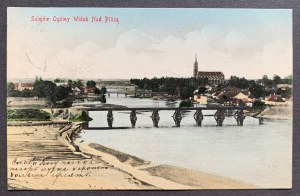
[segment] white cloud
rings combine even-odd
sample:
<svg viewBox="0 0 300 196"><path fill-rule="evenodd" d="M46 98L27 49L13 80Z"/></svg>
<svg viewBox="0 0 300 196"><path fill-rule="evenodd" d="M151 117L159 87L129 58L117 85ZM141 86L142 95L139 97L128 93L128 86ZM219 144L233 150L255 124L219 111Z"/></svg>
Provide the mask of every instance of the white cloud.
<svg viewBox="0 0 300 196"><path fill-rule="evenodd" d="M50 47L41 45L37 47L30 46L32 52L31 57L36 65L42 65L46 55L47 65L47 72L36 69L24 56L24 51L20 49L16 51L18 58L12 58L14 53L9 51L9 70L19 68L19 72L9 71L7 76L16 77L33 77L40 74L42 77L99 78L118 78L174 76L190 77L192 74L194 58L195 53L197 53L199 65L199 69L205 71L224 71L226 78L231 75L244 76L248 78L258 78L265 74L274 75L272 74L287 75L291 73L292 61L292 45L289 38L283 38L279 41L275 39L268 43L260 42L253 38L248 37L246 33L235 30L232 30L225 33L215 26L210 25L205 27L200 31L192 31L188 33L185 38L179 38L170 34L161 40L156 40L151 36L137 29L130 30L120 35L114 48L104 49L95 42L89 41L79 44L72 49L62 49L57 51Z"/></svg>

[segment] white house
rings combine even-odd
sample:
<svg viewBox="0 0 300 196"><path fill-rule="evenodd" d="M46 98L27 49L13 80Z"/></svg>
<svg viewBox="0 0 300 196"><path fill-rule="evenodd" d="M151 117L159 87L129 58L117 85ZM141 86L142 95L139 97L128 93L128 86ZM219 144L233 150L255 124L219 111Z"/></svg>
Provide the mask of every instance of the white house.
<svg viewBox="0 0 300 196"><path fill-rule="evenodd" d="M207 103L208 98L206 96L200 95L194 95L194 101L195 101L199 104L201 104L206 105Z"/></svg>
<svg viewBox="0 0 300 196"><path fill-rule="evenodd" d="M250 95L245 95L244 93L240 92L238 94L233 97L233 98L243 100L244 99L248 99L248 96Z"/></svg>
<svg viewBox="0 0 300 196"><path fill-rule="evenodd" d="M15 83L14 86L15 86L15 90L17 90L22 91L26 89L29 90L33 90L34 86L34 84L32 83L24 83L18 82L20 83Z"/></svg>

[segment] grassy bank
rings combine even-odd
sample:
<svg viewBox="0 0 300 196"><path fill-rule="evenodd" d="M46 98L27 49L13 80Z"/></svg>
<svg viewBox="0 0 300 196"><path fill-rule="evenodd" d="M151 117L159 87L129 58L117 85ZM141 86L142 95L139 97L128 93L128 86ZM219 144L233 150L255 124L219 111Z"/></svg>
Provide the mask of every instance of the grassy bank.
<svg viewBox="0 0 300 196"><path fill-rule="evenodd" d="M85 122L92 121L93 119L89 117L87 113L83 111L79 111L81 112L79 113L74 116L70 116L69 121L72 122Z"/></svg>
<svg viewBox="0 0 300 196"><path fill-rule="evenodd" d="M53 118L51 114L42 110L36 109L9 109L7 112L7 120L10 121L49 121Z"/></svg>

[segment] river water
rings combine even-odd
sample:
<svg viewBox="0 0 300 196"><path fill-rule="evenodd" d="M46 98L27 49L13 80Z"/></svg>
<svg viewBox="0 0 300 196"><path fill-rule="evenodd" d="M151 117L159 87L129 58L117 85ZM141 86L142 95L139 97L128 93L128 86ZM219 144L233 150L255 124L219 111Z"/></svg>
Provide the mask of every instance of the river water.
<svg viewBox="0 0 300 196"><path fill-rule="evenodd" d="M197 127L193 117L194 111L184 113L180 128L174 127L175 124L172 118L173 111L159 111L160 117L159 128L153 128L150 116L152 112L142 112L137 114L137 119L136 128L132 129L90 130L86 130L80 135L85 142L91 142L96 143L160 164L166 164L188 168L211 174L220 175L252 184L262 188L287 188L291 186L292 174L292 120L280 120L264 121L264 125L259 125L258 120L247 116L244 122L244 126L236 126L236 120L232 117L226 117L223 123L223 127L217 127L214 118L210 116L203 118L202 127ZM178 103L162 101L157 101L150 99L142 99L126 98L122 96L111 95L107 100L107 104L116 104L131 107L147 106L160 107L177 107ZM107 127L106 112L89 112L90 116L94 119L89 125L91 127ZM129 112L114 112L114 121L113 126L118 127L130 127ZM203 114L212 114L216 111L203 111Z"/></svg>

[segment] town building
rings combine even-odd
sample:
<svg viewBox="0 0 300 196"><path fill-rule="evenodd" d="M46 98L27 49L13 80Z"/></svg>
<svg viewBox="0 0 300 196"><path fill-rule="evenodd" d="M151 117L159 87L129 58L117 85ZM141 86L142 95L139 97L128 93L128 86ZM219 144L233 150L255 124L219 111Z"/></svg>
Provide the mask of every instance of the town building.
<svg viewBox="0 0 300 196"><path fill-rule="evenodd" d="M287 105L287 102L279 95L278 95L272 94L274 95L270 95L266 97L265 98L265 104L268 105L279 105L283 106Z"/></svg>
<svg viewBox="0 0 300 196"><path fill-rule="evenodd" d="M57 86L67 87L71 87L70 86L68 82L54 82Z"/></svg>
<svg viewBox="0 0 300 196"><path fill-rule="evenodd" d="M14 83L15 90L17 90L22 91L26 89L29 90L33 90L34 88L34 84L32 83L24 83L18 82L20 83Z"/></svg>
<svg viewBox="0 0 300 196"><path fill-rule="evenodd" d="M194 101L198 104L203 105L207 105L208 104L208 100L207 96L203 95L194 95Z"/></svg>
<svg viewBox="0 0 300 196"><path fill-rule="evenodd" d="M84 87L84 93L87 94L91 94L91 95L95 94L96 87Z"/></svg>
<svg viewBox="0 0 300 196"><path fill-rule="evenodd" d="M222 90L223 91L218 91L216 92L212 95L213 99L220 100L227 104L228 105L243 105L252 106L255 101L256 101L255 97L251 94L249 90L244 90L234 87L227 87Z"/></svg>
<svg viewBox="0 0 300 196"><path fill-rule="evenodd" d="M224 84L225 82L225 77L223 73L222 72L214 71L208 71L210 72L204 71L199 71L198 68L197 56L195 56L195 59L193 73L193 77L197 78L201 78L202 79L207 78L208 80L208 84L211 85L216 86L220 84Z"/></svg>

